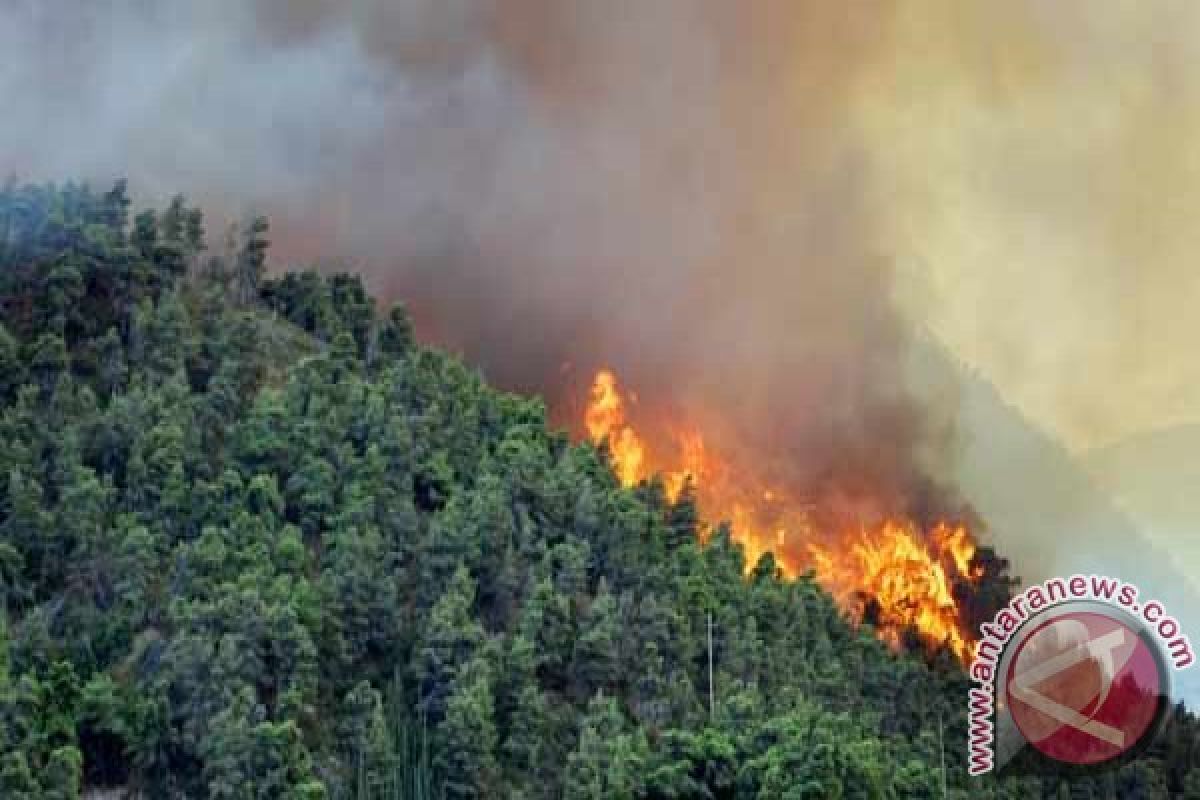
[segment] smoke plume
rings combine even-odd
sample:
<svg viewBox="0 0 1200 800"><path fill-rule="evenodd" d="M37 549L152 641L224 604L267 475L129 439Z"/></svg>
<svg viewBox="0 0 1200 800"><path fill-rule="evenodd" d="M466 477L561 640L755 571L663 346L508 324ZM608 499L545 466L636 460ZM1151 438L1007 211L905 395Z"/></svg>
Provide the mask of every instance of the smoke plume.
<svg viewBox="0 0 1200 800"><path fill-rule="evenodd" d="M720 2L650 4L624 14L603 3L409 1L341 6L334 3L119 4L117 13L85 3L5 5L0 46L16 55L0 74L0 90L11 112L0 142L9 169L36 176L129 174L135 188L152 196L182 189L226 215L244 203L272 215L281 252L291 259L349 258L384 298L404 298L433 337L464 351L501 384L553 393L563 388L562 367L614 366L650 402L688 406L692 415L720 411L720 423L748 445L769 442L793 463L826 470L838 460L891 477L907 470L918 421L897 386L902 332L890 294L891 270L880 227L868 146L851 120L862 67L887 33L889 13L866 6L850 14L820 4L762 3L748 9Z"/></svg>
<svg viewBox="0 0 1200 800"><path fill-rule="evenodd" d="M180 190L227 219L253 208L272 216L277 260L348 260L383 298L408 301L426 335L464 352L502 385L548 393L555 408L568 408L596 365L611 365L642 398L645 414L684 412L723 440L759 453L796 485L863 483L889 503L926 505L925 473L953 477L958 395L952 381L912 394L908 331L924 327L991 376L1011 400L1078 449L1153 423L1197 413L1200 363L1190 354L1200 317L1187 311L1200 286L1187 258L1195 234L1188 215L1199 188L1195 4L1006 4L680 0L632 5L542 0L367 0L347 6L325 0L185 3L0 1L0 168L30 179L128 176L140 197L157 200Z"/></svg>

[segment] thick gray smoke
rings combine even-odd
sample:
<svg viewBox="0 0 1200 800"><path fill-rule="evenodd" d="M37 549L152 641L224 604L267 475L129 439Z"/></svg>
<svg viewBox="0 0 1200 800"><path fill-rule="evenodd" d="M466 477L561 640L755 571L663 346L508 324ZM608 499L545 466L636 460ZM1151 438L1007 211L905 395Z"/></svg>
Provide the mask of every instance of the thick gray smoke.
<svg viewBox="0 0 1200 800"><path fill-rule="evenodd" d="M718 414L739 442L767 442L800 477L841 469L884 490L909 473L921 421L898 388L903 336L891 298L891 272L878 232L868 149L852 123L854 89L887 27L888 15L865 6L851 14L823 3L654 2L618 14L609 3L370 1L345 9L327 2L53 3L9 1L0 6L0 90L7 121L0 129L0 167L30 178L128 175L136 192L155 199L180 190L227 216L251 206L272 216L278 255L293 259L349 258L383 297L406 299L427 333L469 355L501 384L553 393L563 386L561 366L569 361L580 376L599 363L610 364L652 401Z"/></svg>

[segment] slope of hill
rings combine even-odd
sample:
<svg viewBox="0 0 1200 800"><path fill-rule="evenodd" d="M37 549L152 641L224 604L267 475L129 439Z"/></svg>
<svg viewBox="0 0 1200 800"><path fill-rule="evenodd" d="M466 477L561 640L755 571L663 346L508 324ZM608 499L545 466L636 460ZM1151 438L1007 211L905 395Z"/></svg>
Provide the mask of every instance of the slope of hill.
<svg viewBox="0 0 1200 800"><path fill-rule="evenodd" d="M1130 437L1112 445L1086 453L1084 462L1096 481L1107 489L1147 535L1173 556L1193 583L1200 584L1200 424L1174 426Z"/></svg>
<svg viewBox="0 0 1200 800"><path fill-rule="evenodd" d="M1185 437L1168 434L1080 461L1006 401L986 378L954 358L929 336L916 347L914 369L924 379L916 388L929 396L928 405L950 404L954 411L954 463L942 467L988 524L985 538L1011 559L1014 572L1030 583L1052 576L1096 572L1136 583L1146 595L1162 600L1195 640L1200 640L1200 586L1194 579L1199 558L1180 559L1180 552L1190 547L1200 556L1196 537L1179 528L1180 538L1170 538L1171 529L1153 525L1152 520L1182 520L1178 512L1194 511L1184 486L1196 486L1200 461L1191 456ZM1193 669L1177 674L1177 690L1190 705L1200 704L1200 670ZM1125 483L1114 479L1124 467Z"/></svg>
<svg viewBox="0 0 1200 800"><path fill-rule="evenodd" d="M252 221L230 258L204 258L201 217L182 202L132 219L122 185L104 194L72 187L9 187L0 192L0 763L0 797L75 798L85 789L127 787L153 798L893 798L1164 797L1200 787L1196 725L1182 712L1160 749L1113 774L1071 785L1028 779L969 781L964 773L965 675L948 652L893 654L866 630L854 630L813 580L782 581L768 557L749 571L725 530L700 547L692 498L669 503L656 482L623 490L600 452L548 428L540 401L494 391L460 361L416 344L402 308L381 316L355 276L296 273L265 279L266 221Z"/></svg>

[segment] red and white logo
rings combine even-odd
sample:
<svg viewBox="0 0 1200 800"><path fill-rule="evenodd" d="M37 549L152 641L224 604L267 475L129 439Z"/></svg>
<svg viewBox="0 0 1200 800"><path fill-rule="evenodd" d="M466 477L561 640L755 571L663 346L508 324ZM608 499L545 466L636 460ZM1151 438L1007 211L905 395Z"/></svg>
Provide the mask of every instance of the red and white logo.
<svg viewBox="0 0 1200 800"><path fill-rule="evenodd" d="M1021 734L1034 748L1053 760L1078 765L1095 765L1118 758L1154 734L1168 680L1162 661L1139 632L1116 616L1093 610L1078 610L1058 614L1023 637L1008 665L1005 688L1008 711Z"/></svg>

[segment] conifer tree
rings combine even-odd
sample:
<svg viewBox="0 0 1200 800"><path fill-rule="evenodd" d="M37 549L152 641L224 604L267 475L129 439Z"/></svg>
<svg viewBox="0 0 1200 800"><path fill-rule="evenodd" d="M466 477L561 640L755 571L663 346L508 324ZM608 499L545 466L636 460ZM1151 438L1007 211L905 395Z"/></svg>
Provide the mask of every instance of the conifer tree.
<svg viewBox="0 0 1200 800"><path fill-rule="evenodd" d="M266 254L269 243L265 237L269 229L267 219L262 216L254 216L247 221L242 232L242 240L236 256L234 268L234 284L238 302L244 305L252 302L257 296L257 292L265 274Z"/></svg>
<svg viewBox="0 0 1200 800"><path fill-rule="evenodd" d="M0 796L13 800L39 800L42 796L42 791L32 774L24 752L20 750L12 750L0 756Z"/></svg>
<svg viewBox="0 0 1200 800"><path fill-rule="evenodd" d="M500 797L499 770L496 759L497 741L490 667L479 657L462 665L454 681L454 685L446 704L445 717L439 729L440 746L434 764L446 800L472 800Z"/></svg>
<svg viewBox="0 0 1200 800"><path fill-rule="evenodd" d="M447 701L452 691L460 667L468 662L482 643L484 634L472 615L475 590L474 582L465 567L458 567L443 594L431 611L424 635L417 666L418 684L418 712L433 725L437 725L445 715Z"/></svg>
<svg viewBox="0 0 1200 800"><path fill-rule="evenodd" d="M642 788L646 743L638 733L630 733L613 697L606 697L602 692L593 697L582 720L578 746L569 756L566 768L563 796L567 800L604 800L608 798L635 798Z"/></svg>
<svg viewBox="0 0 1200 800"><path fill-rule="evenodd" d="M575 642L571 671L571 683L580 697L590 697L600 690L611 692L616 688L620 659L619 645L620 641L616 603L602 578L600 584L589 609L581 623L579 635Z"/></svg>

